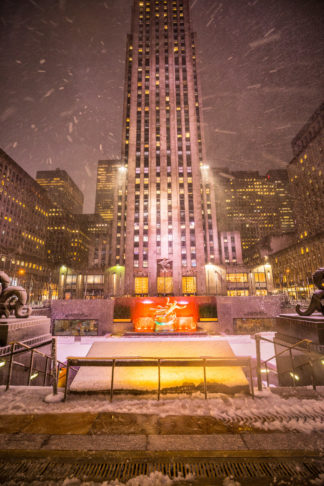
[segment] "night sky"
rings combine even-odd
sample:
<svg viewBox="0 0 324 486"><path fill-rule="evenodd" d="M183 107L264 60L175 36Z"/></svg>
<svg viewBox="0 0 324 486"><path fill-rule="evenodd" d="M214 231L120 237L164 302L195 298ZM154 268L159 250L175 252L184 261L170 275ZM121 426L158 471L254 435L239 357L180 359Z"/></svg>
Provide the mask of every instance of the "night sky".
<svg viewBox="0 0 324 486"><path fill-rule="evenodd" d="M0 60L1 86L0 118L1 124L0 146L34 178L37 170L65 168L85 194L85 211L93 213L97 160L120 157L126 36L130 31L131 0L1 0ZM291 140L323 101L324 32L324 10L322 0L190 0L193 26L198 36L199 71L202 88L207 161L211 165L238 170L258 170L262 173L271 168L285 167L292 157Z"/></svg>

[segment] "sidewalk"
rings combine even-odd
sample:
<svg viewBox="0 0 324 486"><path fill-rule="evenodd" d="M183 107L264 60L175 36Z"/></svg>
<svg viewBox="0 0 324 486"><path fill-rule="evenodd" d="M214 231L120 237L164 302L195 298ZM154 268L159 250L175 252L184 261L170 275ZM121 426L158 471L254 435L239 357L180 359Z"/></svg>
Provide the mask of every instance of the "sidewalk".
<svg viewBox="0 0 324 486"><path fill-rule="evenodd" d="M234 476L233 484L266 486L274 483L274 477L292 485L312 484L311 480L319 479L319 475L324 472L324 418L322 397L307 390L300 390L301 398L278 398L271 393L253 401L250 397L223 397L209 400L187 399L169 401L141 400L108 402L107 398L87 397L83 403L81 397L70 396L68 402L57 404L46 404L35 398L38 392L41 398L44 394L43 390L27 390L23 396L26 405L16 399L22 395L17 389L1 394L2 402L0 420L0 483L10 484L52 484L61 484L72 476L82 481L95 481L90 485L118 479L123 484L143 473L147 481L150 474L165 474L161 482L139 482L138 486L170 484L163 482L167 476L175 477L180 471L187 479L174 484L211 485L223 485L226 477ZM12 404L8 414L4 412L6 400ZM189 414L185 407L196 407L196 413ZM28 405L28 394L34 397ZM207 415L208 408L216 416Z"/></svg>

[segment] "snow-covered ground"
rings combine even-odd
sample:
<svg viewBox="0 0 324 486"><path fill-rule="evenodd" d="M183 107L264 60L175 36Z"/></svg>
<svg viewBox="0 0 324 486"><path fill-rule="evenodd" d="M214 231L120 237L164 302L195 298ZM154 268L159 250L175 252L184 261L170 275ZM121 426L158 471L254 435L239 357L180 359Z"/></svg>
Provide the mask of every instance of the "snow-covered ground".
<svg viewBox="0 0 324 486"><path fill-rule="evenodd" d="M296 431L310 433L314 431L324 431L324 399L288 397L284 398L267 390L256 392L255 399L246 395L231 395L216 394L206 400L199 393L191 396L185 395L172 395L159 401L154 397L132 399L128 396L117 396L112 403L105 394L87 395L70 395L66 402L55 402L48 403L44 401L52 392L51 388L37 387L12 387L6 392L4 387L0 387L0 414L30 414L91 412L92 413L107 412L141 414L154 414L164 417L170 415L205 416L213 417L227 424L234 423L240 426L249 426L266 431ZM324 387L319 387L319 392L324 394Z"/></svg>
<svg viewBox="0 0 324 486"><path fill-rule="evenodd" d="M132 478L125 483L116 480L100 482L88 481L84 482L76 478L67 478L58 484L56 481L51 481L46 483L47 486L177 486L194 484L194 477L187 475L186 478L180 477L171 479L170 477L159 472L154 472L147 476L142 475ZM34 481L27 483L24 481L8 481L7 486L31 486L43 486L44 483L40 481ZM228 477L223 479L222 486L240 486L241 484L232 477ZM290 485L293 486L293 483L284 482L286 486ZM324 483L312 483L321 485Z"/></svg>
<svg viewBox="0 0 324 486"><path fill-rule="evenodd" d="M65 363L67 356L76 356L81 357L86 356L94 342L135 342L142 338L130 337L123 337L112 336L108 337L81 337L81 342L75 342L73 337L57 337L57 346L58 360ZM247 356L256 357L256 351L255 340L248 335L231 335L227 336L208 336L199 338L199 342L209 341L227 341L230 345L233 351L236 356ZM176 342L183 342L183 347L188 342L198 339L193 335L189 337L173 336L145 337L145 342L158 342L156 340ZM266 360L274 355L274 348L273 344L261 341L261 354L262 360ZM275 334L271 332L260 333L267 339L272 340Z"/></svg>

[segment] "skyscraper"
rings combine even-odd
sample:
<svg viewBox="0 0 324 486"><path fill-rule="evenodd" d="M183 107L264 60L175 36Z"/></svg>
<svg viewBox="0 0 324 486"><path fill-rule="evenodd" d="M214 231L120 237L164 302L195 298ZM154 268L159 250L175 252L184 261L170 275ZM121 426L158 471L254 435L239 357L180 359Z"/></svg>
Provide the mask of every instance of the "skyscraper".
<svg viewBox="0 0 324 486"><path fill-rule="evenodd" d="M323 135L324 119L324 103L322 103L292 141L292 147L294 155L293 159L289 163L288 170L296 220L299 239L302 240L310 236L313 236L323 232L324 179L324 139Z"/></svg>
<svg viewBox="0 0 324 486"><path fill-rule="evenodd" d="M96 196L95 203L95 213L100 215L105 221L111 221L113 218L113 212L114 194L116 185L118 170L121 165L121 160L99 160L97 170Z"/></svg>
<svg viewBox="0 0 324 486"><path fill-rule="evenodd" d="M265 176L260 175L258 171L238 171L232 172L216 168L214 172L217 198L217 213L219 217L218 222L221 231L234 230L240 231L244 258L248 249L252 247L268 234L280 234L295 230L292 212L292 202L288 188L288 178L286 169L269 170Z"/></svg>
<svg viewBox="0 0 324 486"><path fill-rule="evenodd" d="M54 208L60 208L74 214L82 213L84 197L81 191L66 171L58 168L55 170L37 171L36 178L37 183L43 187L47 193L48 196L52 202Z"/></svg>
<svg viewBox="0 0 324 486"><path fill-rule="evenodd" d="M124 294L159 294L206 293L205 264L219 262L219 256L214 195L204 152L200 89L198 80L196 60L196 37L191 28L188 0L135 0L132 13L132 33L128 37L127 45L122 157L123 165L119 170L118 187L116 197L116 216L114 221L112 237L112 265L125 266Z"/></svg>

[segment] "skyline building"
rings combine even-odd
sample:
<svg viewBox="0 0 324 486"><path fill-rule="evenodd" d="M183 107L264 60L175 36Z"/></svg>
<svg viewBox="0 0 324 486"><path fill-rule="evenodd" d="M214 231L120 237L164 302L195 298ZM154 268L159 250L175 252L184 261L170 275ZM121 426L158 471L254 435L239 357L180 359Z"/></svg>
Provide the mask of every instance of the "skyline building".
<svg viewBox="0 0 324 486"><path fill-rule="evenodd" d="M14 284L23 285L28 291L30 299L41 300L41 295L49 291L49 270L47 262L46 245L48 234L47 230L50 201L46 193L27 172L20 167L6 152L0 149L0 263L0 269L8 273Z"/></svg>
<svg viewBox="0 0 324 486"><path fill-rule="evenodd" d="M297 225L298 236L300 240L323 232L324 178L324 145L323 138L324 116L324 103L317 109L307 122L297 134L292 141L293 158L288 165L288 171L293 202Z"/></svg>
<svg viewBox="0 0 324 486"><path fill-rule="evenodd" d="M60 208L73 214L78 214L82 213L83 207L84 197L81 191L66 171L58 168L54 170L37 171L36 176L36 181L47 193L49 198L53 204L52 211L58 208Z"/></svg>
<svg viewBox="0 0 324 486"><path fill-rule="evenodd" d="M121 291L125 294L204 294L206 290L205 265L220 263L213 184L205 157L201 105L201 99L196 60L196 35L192 32L188 0L135 0L133 5L131 31L127 43L123 128L122 165L118 172L118 184L115 198L116 210L112 232L112 265L123 269Z"/></svg>
<svg viewBox="0 0 324 486"><path fill-rule="evenodd" d="M216 189L218 222L220 231L240 231L244 258L247 251L267 235L272 233L281 234L293 231L295 227L292 209L292 200L289 190L289 183L286 169L269 170L264 177L257 171L231 171L224 169L214 169L215 185Z"/></svg>
<svg viewBox="0 0 324 486"><path fill-rule="evenodd" d="M110 221L113 219L114 209L114 195L117 181L118 171L121 165L121 160L99 160L97 170L96 190L95 207L95 213L100 215L105 221Z"/></svg>

